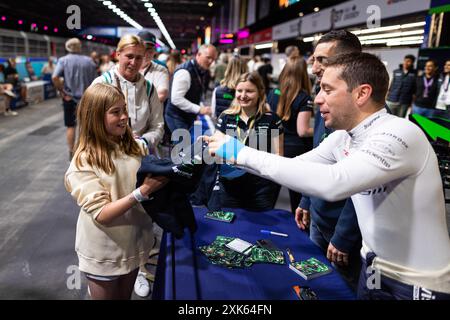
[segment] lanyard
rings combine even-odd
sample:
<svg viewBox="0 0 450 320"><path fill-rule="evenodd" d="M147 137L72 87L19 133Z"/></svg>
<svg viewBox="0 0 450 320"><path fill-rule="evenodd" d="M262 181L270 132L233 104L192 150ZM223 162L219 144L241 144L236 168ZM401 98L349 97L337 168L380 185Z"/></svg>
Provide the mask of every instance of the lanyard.
<svg viewBox="0 0 450 320"><path fill-rule="evenodd" d="M248 138L255 123L255 119L249 119L249 127L243 139L241 139L241 131L239 125L240 116L238 115L236 115L236 124L237 138L245 145Z"/></svg>
<svg viewBox="0 0 450 320"><path fill-rule="evenodd" d="M428 81L425 75L423 78L424 88L424 90L423 97L426 98L428 97L429 89L432 85L434 81L434 78L432 78L429 80Z"/></svg>

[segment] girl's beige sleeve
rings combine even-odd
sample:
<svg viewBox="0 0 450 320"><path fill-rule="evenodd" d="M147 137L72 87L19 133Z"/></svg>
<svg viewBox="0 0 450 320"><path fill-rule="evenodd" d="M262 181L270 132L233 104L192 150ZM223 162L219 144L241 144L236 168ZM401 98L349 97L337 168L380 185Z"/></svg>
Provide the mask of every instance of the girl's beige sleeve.
<svg viewBox="0 0 450 320"><path fill-rule="evenodd" d="M65 177L65 186L80 207L88 214L92 214L94 219L96 218L106 204L111 202L110 192L103 186L99 178L94 171L73 171L67 173Z"/></svg>

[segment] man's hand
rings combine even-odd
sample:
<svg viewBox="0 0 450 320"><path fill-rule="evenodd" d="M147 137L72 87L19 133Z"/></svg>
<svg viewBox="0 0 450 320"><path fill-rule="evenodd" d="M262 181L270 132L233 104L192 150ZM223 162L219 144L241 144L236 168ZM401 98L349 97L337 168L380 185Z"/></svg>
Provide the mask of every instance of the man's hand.
<svg viewBox="0 0 450 320"><path fill-rule="evenodd" d="M310 214L308 210L304 209L303 209L299 207L299 208L296 209L295 214L295 220L296 222L298 227L303 230L309 228L310 220Z"/></svg>
<svg viewBox="0 0 450 320"><path fill-rule="evenodd" d="M349 255L348 254L338 250L338 249L334 247L332 243L330 241L327 251L327 259L332 262L340 266L348 266L348 259Z"/></svg>
<svg viewBox="0 0 450 320"><path fill-rule="evenodd" d="M241 142L234 138L224 134L217 129L213 136L207 137L205 135L204 139L208 144L208 149L209 153L212 157L216 157L222 158L227 160L227 163L231 163L235 164L236 162L237 156L239 152L244 146Z"/></svg>
<svg viewBox="0 0 450 320"><path fill-rule="evenodd" d="M212 114L212 110L211 107L207 106L202 106L204 107L200 107L200 112L198 112L202 115L210 115Z"/></svg>

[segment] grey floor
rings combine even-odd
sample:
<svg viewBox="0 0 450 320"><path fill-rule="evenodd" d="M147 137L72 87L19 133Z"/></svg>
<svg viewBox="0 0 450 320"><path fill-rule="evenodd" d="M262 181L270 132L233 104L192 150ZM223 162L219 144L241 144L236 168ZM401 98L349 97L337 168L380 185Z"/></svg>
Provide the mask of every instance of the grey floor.
<svg viewBox="0 0 450 320"><path fill-rule="evenodd" d="M88 299L85 280L77 271L77 258L74 250L75 228L79 209L63 187L63 176L69 164L60 101L55 99L20 109L18 117L7 117L0 115L0 272L0 299ZM288 209L289 200L286 190L282 189L277 208ZM447 221L450 226L450 214L447 214ZM132 299L142 299L134 295ZM158 228L157 233L162 233Z"/></svg>

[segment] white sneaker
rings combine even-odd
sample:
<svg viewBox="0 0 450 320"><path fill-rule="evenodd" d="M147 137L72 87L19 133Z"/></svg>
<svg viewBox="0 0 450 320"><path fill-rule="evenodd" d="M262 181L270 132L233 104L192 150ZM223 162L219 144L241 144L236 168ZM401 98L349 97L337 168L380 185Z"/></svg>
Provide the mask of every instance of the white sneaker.
<svg viewBox="0 0 450 320"><path fill-rule="evenodd" d="M17 112L10 110L6 111L4 113L5 116L17 116L18 114Z"/></svg>
<svg viewBox="0 0 450 320"><path fill-rule="evenodd" d="M137 295L141 297L146 297L149 295L150 291L150 286L149 282L146 278L144 273L140 271L139 272L134 286L134 290Z"/></svg>

